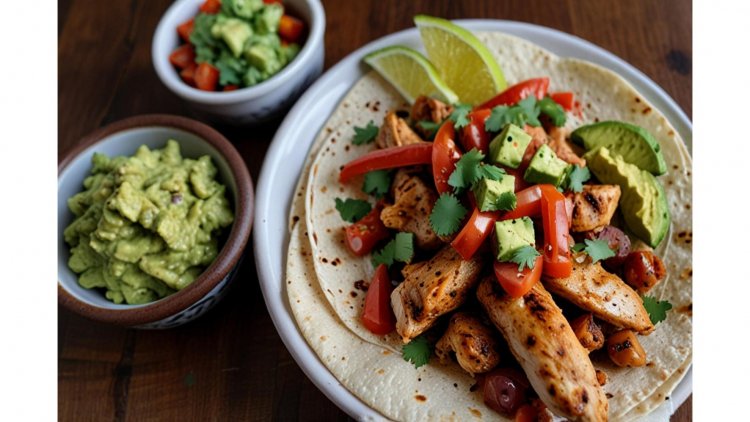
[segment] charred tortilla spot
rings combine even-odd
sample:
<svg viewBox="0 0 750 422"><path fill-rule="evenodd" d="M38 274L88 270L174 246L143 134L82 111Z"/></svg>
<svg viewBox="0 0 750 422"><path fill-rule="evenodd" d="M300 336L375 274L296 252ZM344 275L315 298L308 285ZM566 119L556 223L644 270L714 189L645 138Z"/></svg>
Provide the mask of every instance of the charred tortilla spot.
<svg viewBox="0 0 750 422"><path fill-rule="evenodd" d="M532 347L536 344L536 340L535 336L531 335L529 335L526 340L526 343L528 347Z"/></svg>
<svg viewBox="0 0 750 422"><path fill-rule="evenodd" d="M363 280L358 280L354 282L354 288L358 290L362 290L364 292L368 291L367 290L370 286L370 284Z"/></svg>

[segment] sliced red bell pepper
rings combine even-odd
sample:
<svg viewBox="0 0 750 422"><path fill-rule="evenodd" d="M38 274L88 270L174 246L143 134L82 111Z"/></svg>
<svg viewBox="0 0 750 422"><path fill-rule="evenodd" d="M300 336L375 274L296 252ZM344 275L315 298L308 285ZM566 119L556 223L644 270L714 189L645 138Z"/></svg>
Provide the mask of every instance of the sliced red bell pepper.
<svg viewBox="0 0 750 422"><path fill-rule="evenodd" d="M523 217L535 217L541 215L541 201L542 191L539 185L534 185L516 193L517 204L516 208L502 215L500 219L505 220L515 219Z"/></svg>
<svg viewBox="0 0 750 422"><path fill-rule="evenodd" d="M450 176L455 169L455 165L462 155L455 142L455 129L452 121L446 121L439 129L435 137L432 150L432 168L435 185L438 194L452 191L452 187L447 183Z"/></svg>
<svg viewBox="0 0 750 422"><path fill-rule="evenodd" d="M186 42L190 42L190 36L192 33L194 25L194 18L192 18L187 21L177 26L177 31L180 38Z"/></svg>
<svg viewBox="0 0 750 422"><path fill-rule="evenodd" d="M195 72L195 83L197 88L206 91L215 91L218 84L219 76L219 70L215 67L206 62L201 62L198 66Z"/></svg>
<svg viewBox="0 0 750 422"><path fill-rule="evenodd" d="M540 278L544 267L542 255L535 258L534 266L531 270L527 267L518 272L518 264L509 262L504 262L494 261L494 271L497 279L501 286L509 296L516 298L521 297L527 293Z"/></svg>
<svg viewBox="0 0 750 422"><path fill-rule="evenodd" d="M530 95L535 95L538 99L542 99L547 93L549 85L549 77L531 79L521 82L508 88L483 104L474 109L490 108L501 105L511 105L516 103Z"/></svg>
<svg viewBox="0 0 750 422"><path fill-rule="evenodd" d="M367 292L362 317L362 322L369 331L377 335L384 335L389 333L395 329L395 316L390 304L390 297L392 288L387 268L384 264L380 264L376 270Z"/></svg>
<svg viewBox="0 0 750 422"><path fill-rule="evenodd" d="M378 242L390 236L389 232L380 219L380 214L383 208L383 203L379 202L370 212L361 219L345 229L345 235L346 243L349 248L355 255L360 256L368 254Z"/></svg>
<svg viewBox="0 0 750 422"><path fill-rule="evenodd" d="M432 164L432 152L433 144L430 142L421 143L413 144L376 150L366 154L346 164L340 172L339 179L340 183L345 183L353 177L362 174L375 170L389 169L414 165Z"/></svg>
<svg viewBox="0 0 750 422"><path fill-rule="evenodd" d="M226 92L230 91L234 91L238 89L239 89L238 85L227 85L223 87L223 91Z"/></svg>
<svg viewBox="0 0 750 422"><path fill-rule="evenodd" d="M183 44L175 49L169 56L169 60L171 64L179 69L185 69L191 65L195 64L195 59L196 55L193 46L189 44Z"/></svg>
<svg viewBox="0 0 750 422"><path fill-rule="evenodd" d="M221 7L221 0L207 0L200 6L199 10L204 13L209 14L214 14L218 13Z"/></svg>
<svg viewBox="0 0 750 422"><path fill-rule="evenodd" d="M304 22L290 15L285 14L280 18L278 33L279 31L279 36L289 42L299 42L305 27Z"/></svg>
<svg viewBox="0 0 750 422"><path fill-rule="evenodd" d="M482 212L475 207L471 217L463 228L451 243L452 247L461 255L464 260L470 260L493 229L495 221L499 218L499 212Z"/></svg>
<svg viewBox="0 0 750 422"><path fill-rule="evenodd" d="M549 95L553 101L557 103L562 106L565 111L571 111L574 106L574 94L571 92L557 92L555 93L550 93Z"/></svg>
<svg viewBox="0 0 750 422"><path fill-rule="evenodd" d="M541 209L544 232L544 245L542 255L544 259L544 274L551 277L560 278L568 277L572 271L572 263L569 250L569 230L567 209L564 195L555 189L552 185L545 184L540 186L541 190Z"/></svg>
<svg viewBox="0 0 750 422"><path fill-rule="evenodd" d="M468 114L469 124L463 127L460 140L461 144L465 151L470 151L475 148L482 152L483 154L487 154L489 150L490 137L485 128L485 123L491 113L491 109L478 109Z"/></svg>

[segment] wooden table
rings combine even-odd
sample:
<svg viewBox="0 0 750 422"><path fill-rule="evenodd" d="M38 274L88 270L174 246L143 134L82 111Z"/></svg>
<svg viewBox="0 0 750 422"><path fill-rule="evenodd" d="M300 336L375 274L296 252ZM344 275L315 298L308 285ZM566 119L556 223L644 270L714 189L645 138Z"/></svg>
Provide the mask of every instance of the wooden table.
<svg viewBox="0 0 750 422"><path fill-rule="evenodd" d="M227 299L195 323L167 331L134 331L91 322L60 308L59 313L59 415L61 420L344 420L349 419L307 379L284 347L270 319L260 292L253 257L253 247L248 245L247 258ZM458 1L334 0L324 1L327 17L325 66L329 68L355 49L378 37L412 26L411 16L422 13L452 18L491 18L524 21L559 29L598 44L642 70L670 94L690 117L692 113L691 32L692 7L690 0L587 1L512 0ZM71 149L82 136L107 123L136 114L163 113L190 115L186 107L159 82L151 64L151 39L159 18L170 4L170 0L60 0L59 5L59 157ZM252 131L218 127L243 154L253 177L257 179L266 149L278 125L277 121ZM690 398L671 420L692 421Z"/></svg>

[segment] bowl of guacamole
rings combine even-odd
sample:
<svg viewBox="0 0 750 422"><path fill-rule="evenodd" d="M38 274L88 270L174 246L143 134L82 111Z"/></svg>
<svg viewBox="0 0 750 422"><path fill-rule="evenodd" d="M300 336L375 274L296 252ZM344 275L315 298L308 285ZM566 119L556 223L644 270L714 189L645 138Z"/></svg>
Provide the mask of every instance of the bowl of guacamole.
<svg viewBox="0 0 750 422"><path fill-rule="evenodd" d="M59 303L91 319L144 328L167 328L187 322L201 315L222 298L238 266L251 229L253 192L251 179L243 160L229 141L210 127L193 120L176 116L153 115L130 118L105 127L82 140L79 149L71 153L60 165L58 180L58 258Z"/></svg>

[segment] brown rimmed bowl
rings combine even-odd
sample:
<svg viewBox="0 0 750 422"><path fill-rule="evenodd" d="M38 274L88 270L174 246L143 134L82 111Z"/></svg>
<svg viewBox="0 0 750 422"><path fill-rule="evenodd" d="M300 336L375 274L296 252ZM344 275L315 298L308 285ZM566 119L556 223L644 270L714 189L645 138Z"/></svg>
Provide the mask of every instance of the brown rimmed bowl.
<svg viewBox="0 0 750 422"><path fill-rule="evenodd" d="M254 195L252 180L244 161L232 144L220 133L204 124L188 118L168 115L142 115L115 122L92 133L81 140L78 147L68 154L58 165L58 303L70 310L90 319L129 327L159 329L175 327L199 317L219 302L225 294L240 264L252 228ZM139 146L144 144L152 148L162 148L170 138L179 142L183 157L195 158L209 154L217 168L219 181L226 186L228 198L234 210L235 217L216 259L193 283L176 293L151 303L142 305L115 304L104 297L102 290L84 288L78 284L78 276L68 268L67 263L70 256L70 246L64 242L63 231L74 218L67 205L68 198L83 190L83 181L90 171L93 152L101 152L110 156L133 155Z"/></svg>

